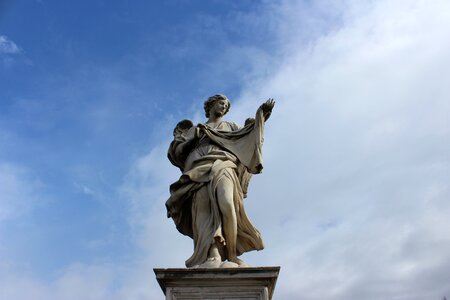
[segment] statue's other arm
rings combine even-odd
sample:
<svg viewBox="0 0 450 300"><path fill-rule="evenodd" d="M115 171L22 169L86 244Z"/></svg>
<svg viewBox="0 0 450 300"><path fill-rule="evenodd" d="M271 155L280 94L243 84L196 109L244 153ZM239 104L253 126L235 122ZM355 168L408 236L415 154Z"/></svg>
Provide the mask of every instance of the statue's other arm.
<svg viewBox="0 0 450 300"><path fill-rule="evenodd" d="M191 127L188 131L185 138L179 141L175 148L175 155L178 156L182 156L186 155L186 157L195 145L198 140L198 135L196 132L198 131L196 127Z"/></svg>

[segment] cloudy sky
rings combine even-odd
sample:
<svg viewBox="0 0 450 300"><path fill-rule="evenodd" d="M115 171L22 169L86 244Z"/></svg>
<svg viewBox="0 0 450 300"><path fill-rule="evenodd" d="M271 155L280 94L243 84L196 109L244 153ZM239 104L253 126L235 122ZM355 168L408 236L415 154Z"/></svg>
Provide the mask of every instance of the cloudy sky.
<svg viewBox="0 0 450 300"><path fill-rule="evenodd" d="M153 267L182 267L192 252L192 240L178 233L172 221L166 218L164 204L168 196L168 187L180 174L165 157L175 123L183 118L203 122L203 100L216 93L226 94L233 103L227 119L242 124L269 96L278 102L265 130L264 173L254 177L245 205L249 216L264 236L266 250L244 254L242 258L253 266L282 266L273 299L336 300L378 299L415 300L441 300L450 295L450 1L438 0L238 1L213 0L123 1L5 1L0 1L0 296L1 300L164 299L152 271Z"/></svg>

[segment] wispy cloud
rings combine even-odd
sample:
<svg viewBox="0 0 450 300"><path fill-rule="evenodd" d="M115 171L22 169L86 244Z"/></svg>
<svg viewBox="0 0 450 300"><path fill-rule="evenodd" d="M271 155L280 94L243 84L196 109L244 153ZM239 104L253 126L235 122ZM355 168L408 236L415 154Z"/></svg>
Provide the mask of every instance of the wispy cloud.
<svg viewBox="0 0 450 300"><path fill-rule="evenodd" d="M337 299L410 299L441 298L450 293L450 287L441 269L449 267L450 232L444 221L450 210L445 200L450 197L448 152L450 148L450 128L448 124L450 88L446 82L450 70L449 43L445 37L450 35L447 1L438 1L429 6L423 2L398 1L394 3L385 1L367 3L348 1L339 10L342 22L338 27L308 44L295 36L297 10L285 10L287 17L279 20L291 20L288 26L280 26L289 40L281 66L258 85L248 85L235 109L248 111L248 99L272 96L279 100L267 127L265 174L255 177L247 203L256 214L255 223L260 224L268 246L258 261L284 265L277 293L283 299L297 298L310 299L332 298ZM325 231L318 229L336 219L341 221ZM286 2L292 8L296 6L291 2Z"/></svg>
<svg viewBox="0 0 450 300"><path fill-rule="evenodd" d="M11 40L6 36L2 35L0 35L0 54L16 54L22 52L22 49L18 46Z"/></svg>
<svg viewBox="0 0 450 300"><path fill-rule="evenodd" d="M171 183L176 180L179 175L177 169L175 169L165 160L167 148L166 143L161 143L154 148L146 155L137 159L133 164L121 188L121 192L123 196L129 203L129 222L133 228L132 232L134 233L133 240L136 243L137 251L143 255L144 259L153 263L154 267L167 265L173 267L182 266L186 257L186 252L179 251L180 247L190 251L191 242L189 238L180 238L174 229L172 220L167 218L164 204L168 197L168 188Z"/></svg>
<svg viewBox="0 0 450 300"><path fill-rule="evenodd" d="M233 105L230 119L238 121L252 115L263 99L273 97L279 100L272 117L267 124L265 153L266 167L263 174L254 178L246 204L250 215L265 237L267 249L259 253L246 254L244 258L254 265L282 265L282 273L276 291L278 299L361 299L410 299L439 298L450 293L450 287L442 271L449 267L450 233L445 221L450 209L445 200L450 197L448 155L450 135L447 116L450 110L447 98L450 93L446 80L449 70L448 42L442 38L449 35L448 3L439 0L430 6L423 2L400 1L394 4L388 1L370 2L344 1L331 7L337 11L327 13L327 7L312 7L306 24L320 24L322 30L306 37L297 32L306 22L297 16L302 6L292 1L285 1L282 5L265 7L284 17L277 18L280 41L276 63L266 62L267 72L257 80L248 80L241 96ZM172 256L170 248L162 247L168 240L156 244L150 239L163 225L156 217L164 212L153 204L152 208L136 209L142 213L146 211L147 223L139 237L153 255L148 258L159 266L164 256ZM166 169L156 157L165 157L165 148L160 145L136 164L142 174ZM164 182L148 190L131 189L139 196L155 199L162 205ZM190 245L180 244L176 249L190 254ZM171 229L164 229L166 237ZM177 238L183 244L183 236Z"/></svg>
<svg viewBox="0 0 450 300"><path fill-rule="evenodd" d="M29 172L26 168L13 164L4 162L0 162L0 222L3 220L13 219L29 212L33 208L43 202L40 191L42 183Z"/></svg>

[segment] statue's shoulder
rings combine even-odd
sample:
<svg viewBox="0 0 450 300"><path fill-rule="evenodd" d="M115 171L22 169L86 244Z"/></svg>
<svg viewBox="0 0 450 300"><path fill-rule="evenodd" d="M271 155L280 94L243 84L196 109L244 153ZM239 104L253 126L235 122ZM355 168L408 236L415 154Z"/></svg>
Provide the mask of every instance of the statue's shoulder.
<svg viewBox="0 0 450 300"><path fill-rule="evenodd" d="M237 123L228 121L223 121L229 126L232 131L233 131L237 130L241 128Z"/></svg>

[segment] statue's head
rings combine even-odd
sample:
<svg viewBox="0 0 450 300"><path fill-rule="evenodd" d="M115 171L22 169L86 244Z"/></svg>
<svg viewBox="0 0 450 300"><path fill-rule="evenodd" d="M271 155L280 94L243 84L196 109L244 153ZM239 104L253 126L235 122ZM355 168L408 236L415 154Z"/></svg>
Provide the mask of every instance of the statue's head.
<svg viewBox="0 0 450 300"><path fill-rule="evenodd" d="M224 100L228 103L227 108L224 114L224 115L229 111L231 104L229 100L226 96L221 94L217 94L208 98L204 103L205 116L208 118L210 117L210 110L214 105L217 101Z"/></svg>

